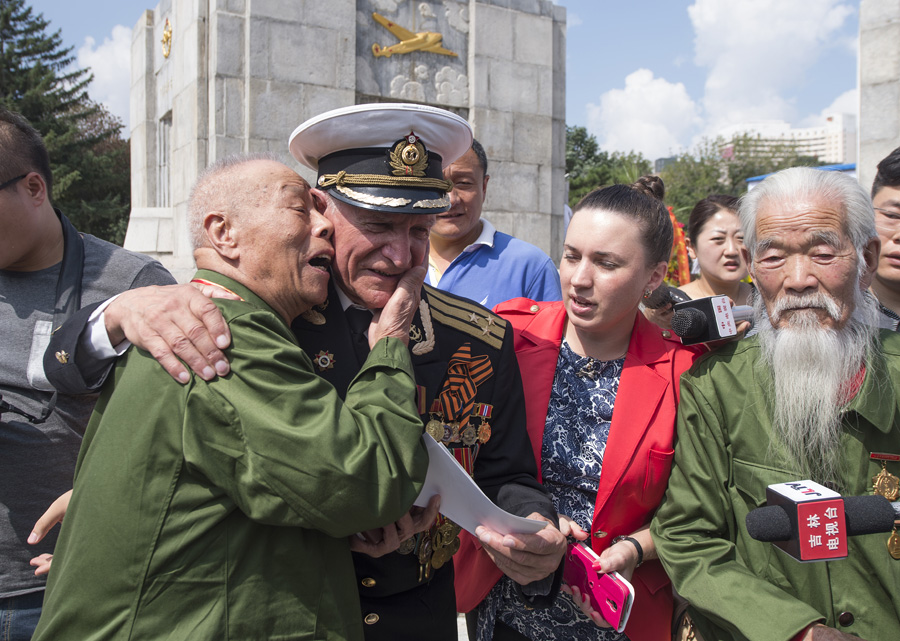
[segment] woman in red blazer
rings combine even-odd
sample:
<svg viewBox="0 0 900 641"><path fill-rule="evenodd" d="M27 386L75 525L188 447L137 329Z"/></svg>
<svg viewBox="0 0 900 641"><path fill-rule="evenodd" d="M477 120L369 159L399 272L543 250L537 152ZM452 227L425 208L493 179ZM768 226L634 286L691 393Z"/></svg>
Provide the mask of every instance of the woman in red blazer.
<svg viewBox="0 0 900 641"><path fill-rule="evenodd" d="M647 527L664 494L671 468L679 375L689 367L699 351L684 347L638 313L640 299L656 288L665 276L672 243L672 225L661 200L664 188L660 179L646 176L633 186L618 185L593 191L577 205L568 229L560 273L564 301L545 304L517 298L494 309L514 326L516 351L524 382L529 435L543 483L550 490L560 514L560 530L590 545L601 557L603 571L617 571L632 581L635 589L634 607L624 635L615 632L575 594L562 593L549 610L527 610L515 597L515 586L497 570L475 537L465 536L455 559L458 610L467 612L477 607L477 639L551 641L555 639L658 641L671 639L672 589L656 555Z"/></svg>

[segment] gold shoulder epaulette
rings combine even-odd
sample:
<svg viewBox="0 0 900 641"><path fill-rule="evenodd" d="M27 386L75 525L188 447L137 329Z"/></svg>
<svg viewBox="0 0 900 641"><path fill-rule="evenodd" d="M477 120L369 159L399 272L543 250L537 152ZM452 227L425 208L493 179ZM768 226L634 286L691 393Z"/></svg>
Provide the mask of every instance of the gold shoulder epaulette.
<svg viewBox="0 0 900 641"><path fill-rule="evenodd" d="M476 303L454 296L425 284L424 288L434 321L466 333L496 349L500 349L508 326L507 322L495 314L487 310Z"/></svg>

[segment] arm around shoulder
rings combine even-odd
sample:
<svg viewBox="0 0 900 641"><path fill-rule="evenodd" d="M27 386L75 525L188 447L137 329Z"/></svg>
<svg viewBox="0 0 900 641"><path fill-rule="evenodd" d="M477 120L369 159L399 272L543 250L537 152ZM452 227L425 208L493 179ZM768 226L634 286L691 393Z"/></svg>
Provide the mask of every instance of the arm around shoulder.
<svg viewBox="0 0 900 641"><path fill-rule="evenodd" d="M196 419L187 418L185 424L203 426L186 437L186 458L216 484L224 488L250 518L269 523L312 528L337 538L381 526L400 517L409 509L422 487L429 459L421 441L422 425L414 400L415 383L404 366L402 344L397 340L382 341L383 349L394 354L370 359L348 391L346 404L332 386L315 374L310 358L295 344L288 328L270 313L252 312L230 320L234 340L228 354L232 362L231 375L207 383L195 379Z"/></svg>

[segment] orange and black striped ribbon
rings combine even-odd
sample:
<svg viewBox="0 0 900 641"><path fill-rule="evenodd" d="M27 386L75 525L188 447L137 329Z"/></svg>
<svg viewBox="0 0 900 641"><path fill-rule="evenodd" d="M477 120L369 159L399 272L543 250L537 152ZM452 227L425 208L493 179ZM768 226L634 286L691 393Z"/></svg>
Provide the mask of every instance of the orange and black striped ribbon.
<svg viewBox="0 0 900 641"><path fill-rule="evenodd" d="M487 355L476 357L471 356L471 345L467 342L452 356L449 363L447 379L439 396L444 419L449 422L458 421L460 430L464 429L469 419L469 415L472 409L478 386L491 377L493 373L491 362Z"/></svg>

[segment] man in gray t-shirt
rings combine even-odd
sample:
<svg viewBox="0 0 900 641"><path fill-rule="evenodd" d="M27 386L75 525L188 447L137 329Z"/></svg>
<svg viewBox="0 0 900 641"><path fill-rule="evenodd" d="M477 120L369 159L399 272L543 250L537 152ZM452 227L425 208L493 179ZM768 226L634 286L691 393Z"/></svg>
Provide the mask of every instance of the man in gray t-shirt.
<svg viewBox="0 0 900 641"><path fill-rule="evenodd" d="M48 154L39 134L20 116L0 108L0 337L0 499L0 628L10 641L30 639L40 613L45 577L35 576L28 560L41 553L52 552L56 537L55 531L34 546L27 543L36 520L58 496L71 489L76 458L96 396L54 395L41 363L51 334L66 316L131 288L175 281L159 263L91 236L78 234L63 214L53 208L49 199L52 183ZM70 356L61 352L53 357L63 362Z"/></svg>

